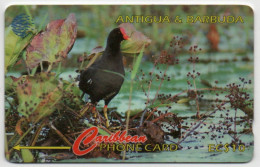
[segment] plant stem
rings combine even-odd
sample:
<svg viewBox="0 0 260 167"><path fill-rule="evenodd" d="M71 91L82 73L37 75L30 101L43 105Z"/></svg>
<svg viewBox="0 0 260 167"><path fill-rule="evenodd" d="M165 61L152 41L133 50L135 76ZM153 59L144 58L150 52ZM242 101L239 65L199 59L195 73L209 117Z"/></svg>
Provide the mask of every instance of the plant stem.
<svg viewBox="0 0 260 167"><path fill-rule="evenodd" d="M18 140L14 145L15 146L19 144L20 144L20 143L25 136L32 130L34 126L31 126ZM11 152L15 149L13 148L12 148L9 150L9 154L11 154Z"/></svg>
<svg viewBox="0 0 260 167"><path fill-rule="evenodd" d="M237 139L237 135L236 124L237 110L236 108L235 112L234 121L234 130L235 134L234 135L234 139Z"/></svg>
<svg viewBox="0 0 260 167"><path fill-rule="evenodd" d="M34 76L37 70L37 65L36 67L32 69L31 76Z"/></svg>
<svg viewBox="0 0 260 167"><path fill-rule="evenodd" d="M195 75L196 75L194 71L195 71L195 61L197 60L193 60L193 78L192 76L193 80L194 90L196 97L196 107L197 111L196 115L198 116L198 119L200 119L199 116L199 112L200 114L199 109L198 95L197 91L195 79Z"/></svg>
<svg viewBox="0 0 260 167"><path fill-rule="evenodd" d="M15 139L18 134L16 132L10 139L8 142L8 145Z"/></svg>
<svg viewBox="0 0 260 167"><path fill-rule="evenodd" d="M80 66L79 70L82 70L85 60L86 55L87 57L86 53L83 53L83 59Z"/></svg>
<svg viewBox="0 0 260 167"><path fill-rule="evenodd" d="M58 136L60 136L62 140L70 146L72 146L72 145L68 139L61 133L63 132L61 132L52 124L50 124L50 127L56 132Z"/></svg>
<svg viewBox="0 0 260 167"><path fill-rule="evenodd" d="M30 75L30 69L28 67L27 70L28 75Z"/></svg>
<svg viewBox="0 0 260 167"><path fill-rule="evenodd" d="M180 140L178 142L178 146L180 144L192 133L199 127L200 127L200 126L208 117L212 115L217 111L219 110L217 109L213 111L209 114L203 119L198 121L200 123L196 124L196 126L192 128L192 127L186 130L189 131L185 136L186 137L180 138ZM224 103L222 104L224 105L228 103L226 102ZM206 113L205 114L206 116Z"/></svg>
<svg viewBox="0 0 260 167"><path fill-rule="evenodd" d="M43 63L41 61L40 64L41 72L43 72Z"/></svg>
<svg viewBox="0 0 260 167"><path fill-rule="evenodd" d="M159 92L161 88L162 84L164 80L164 76L165 76L168 69L169 65L167 64L166 68L163 74L161 75L163 75L161 79L160 84L157 90L156 95L155 95L153 100L152 103L153 105L154 103L157 98Z"/></svg>
<svg viewBox="0 0 260 167"><path fill-rule="evenodd" d="M132 98L133 84L133 79L131 80L130 91L129 99L128 108L127 114L126 125L126 135L127 135L129 127L129 123L131 110L131 104ZM123 156L123 160L125 160L126 155L126 151L125 149Z"/></svg>
<svg viewBox="0 0 260 167"><path fill-rule="evenodd" d="M50 72L52 68L53 63L50 63L48 67L47 72Z"/></svg>
<svg viewBox="0 0 260 167"><path fill-rule="evenodd" d="M44 127L46 123L45 124L45 120L43 121L42 121L35 134L33 137L33 140L30 146L35 146L37 140L43 127Z"/></svg>
<svg viewBox="0 0 260 167"><path fill-rule="evenodd" d="M153 78L152 76L153 74L157 63L154 63L153 68L151 73L148 87L147 96L147 102L146 107L148 105L150 101L149 97L150 95L150 91Z"/></svg>

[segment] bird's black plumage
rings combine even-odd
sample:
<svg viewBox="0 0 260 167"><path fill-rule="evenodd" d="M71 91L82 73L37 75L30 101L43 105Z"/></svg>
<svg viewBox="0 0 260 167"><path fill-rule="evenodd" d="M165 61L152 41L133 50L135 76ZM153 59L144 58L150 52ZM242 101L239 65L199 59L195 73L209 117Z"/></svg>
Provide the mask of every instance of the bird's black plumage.
<svg viewBox="0 0 260 167"><path fill-rule="evenodd" d="M90 96L91 103L95 105L95 104L101 100L104 100L106 106L118 93L122 85L124 80L123 76L125 75L122 57L120 49L120 45L121 41L125 39L124 29L122 32L122 28L114 28L110 33L107 39L107 44L104 52L101 58L90 66L89 68L80 73L80 78L79 87L82 91Z"/></svg>

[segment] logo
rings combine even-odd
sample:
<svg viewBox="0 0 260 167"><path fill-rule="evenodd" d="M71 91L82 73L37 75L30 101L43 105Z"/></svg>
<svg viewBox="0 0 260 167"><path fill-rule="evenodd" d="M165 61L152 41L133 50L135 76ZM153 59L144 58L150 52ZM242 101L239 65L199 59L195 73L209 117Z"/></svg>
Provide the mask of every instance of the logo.
<svg viewBox="0 0 260 167"><path fill-rule="evenodd" d="M26 37L27 36L29 32L33 32L35 28L34 23L31 17L25 14L19 14L21 15L17 15L13 20L11 24L12 30L16 35L21 37L22 38Z"/></svg>
<svg viewBox="0 0 260 167"><path fill-rule="evenodd" d="M75 155L81 156L86 154L90 152L98 146L98 144L103 142L106 143L130 143L128 142L135 143L144 143L147 139L147 137L145 136L140 136L134 135L136 136L127 135L127 133L126 131L120 132L122 131L117 131L117 132L110 135L111 136L103 135L98 135L98 128L96 127L92 127L86 130L80 135L78 137L75 141L72 148ZM87 146L87 148L83 150L80 149L80 145L82 144L85 146Z"/></svg>

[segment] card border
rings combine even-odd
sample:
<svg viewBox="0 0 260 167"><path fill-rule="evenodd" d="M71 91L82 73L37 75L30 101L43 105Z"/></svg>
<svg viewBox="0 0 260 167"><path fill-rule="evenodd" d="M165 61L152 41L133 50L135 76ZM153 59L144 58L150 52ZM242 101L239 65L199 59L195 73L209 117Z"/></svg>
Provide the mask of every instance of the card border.
<svg viewBox="0 0 260 167"><path fill-rule="evenodd" d="M229 1L225 0L209 0L206 2L202 0L185 0L181 1L175 0L167 1L169 0L162 0L158 1L154 0L144 0L140 1L136 0L110 0L109 2L104 0L97 0L93 1L89 0L79 0L72 2L68 0L59 0L47 1L33 0L35 1L27 0L1 0L0 13L0 25L1 30L0 39L1 43L0 47L1 55L0 67L2 68L0 75L0 90L1 94L0 101L0 110L3 111L0 120L1 124L0 125L2 131L4 132L4 60L4 17L5 11L9 6L14 5L24 4L28 5L32 4L43 5L93 5L123 5L127 4L138 5L146 4L155 5L246 5L252 8L254 15L254 101L257 102L260 98L260 81L259 76L260 66L256 66L260 64L260 56L260 47L256 47L260 45L260 32L256 31L260 29L260 1L250 0L233 0ZM254 121L253 125L254 139L254 153L253 158L250 162L246 163L219 163L215 164L209 163L156 163L150 164L146 163L142 163L142 166L153 167L158 166L162 166L166 167L171 166L180 166L184 167L197 166L249 166L258 166L260 163L260 158L258 158L260 151L260 132L257 132L256 129L260 129L260 122L258 122L260 117L260 113L256 112L260 109L260 103L255 103L254 110ZM41 164L17 164L6 161L4 153L4 136L0 137L0 146L1 150L0 157L0 163L5 167L21 165L25 167L30 166L46 165L51 166L74 166L75 164L79 166L85 166L86 164L79 163L71 164L66 164L62 163L56 164L45 163ZM108 164L100 163L96 164L92 163L91 166L110 166L113 164ZM123 165L128 166L136 165L139 163L127 163ZM113 165L118 166L122 166L121 162ZM89 163L86 165L90 165Z"/></svg>

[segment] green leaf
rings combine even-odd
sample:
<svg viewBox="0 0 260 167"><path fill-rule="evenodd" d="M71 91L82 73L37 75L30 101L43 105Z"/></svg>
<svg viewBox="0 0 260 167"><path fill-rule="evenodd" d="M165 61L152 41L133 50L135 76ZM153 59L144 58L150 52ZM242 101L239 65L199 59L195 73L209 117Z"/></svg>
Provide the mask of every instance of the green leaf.
<svg viewBox="0 0 260 167"><path fill-rule="evenodd" d="M149 108L162 107L167 107L171 105L172 104L162 104L161 102L157 102L153 104L152 104L146 107Z"/></svg>
<svg viewBox="0 0 260 167"><path fill-rule="evenodd" d="M20 54L23 50L28 44L30 41L30 40L34 35L31 33L30 33L24 38L22 38L14 33L11 26L10 26L5 29L5 73L7 73L9 67L14 65L18 60Z"/></svg>
<svg viewBox="0 0 260 167"><path fill-rule="evenodd" d="M6 91L11 90L13 90L14 87L12 78L10 77L12 76L7 76L9 77L5 77L5 89Z"/></svg>
<svg viewBox="0 0 260 167"><path fill-rule="evenodd" d="M30 150L26 149L21 149L21 153L23 161L23 162L27 163L31 163L34 162L34 157Z"/></svg>
<svg viewBox="0 0 260 167"><path fill-rule="evenodd" d="M118 26L124 28L125 31L128 36L130 37L129 40L125 40L121 42L121 52L124 53L128 53L132 54L139 53L142 51L143 47L147 47L151 42L151 40L142 33L136 30L132 23L123 23ZM104 51L104 49L102 46L98 46L93 49L88 57L90 60L86 68L90 67L94 62L100 59Z"/></svg>
<svg viewBox="0 0 260 167"><path fill-rule="evenodd" d="M126 33L130 38L121 42L121 51L124 53L132 53L132 54L136 53L140 53L144 45L146 48L151 42L151 40L146 36L142 33L136 30L132 23L123 23L118 26L121 27L125 29Z"/></svg>
<svg viewBox="0 0 260 167"><path fill-rule="evenodd" d="M144 46L143 46L140 53L139 54L135 62L133 67L133 71L131 73L131 79L132 81L135 77L140 66L142 60L144 48Z"/></svg>
<svg viewBox="0 0 260 167"><path fill-rule="evenodd" d="M176 102L179 104L186 103L187 103L191 100L188 98L183 98L179 100Z"/></svg>

